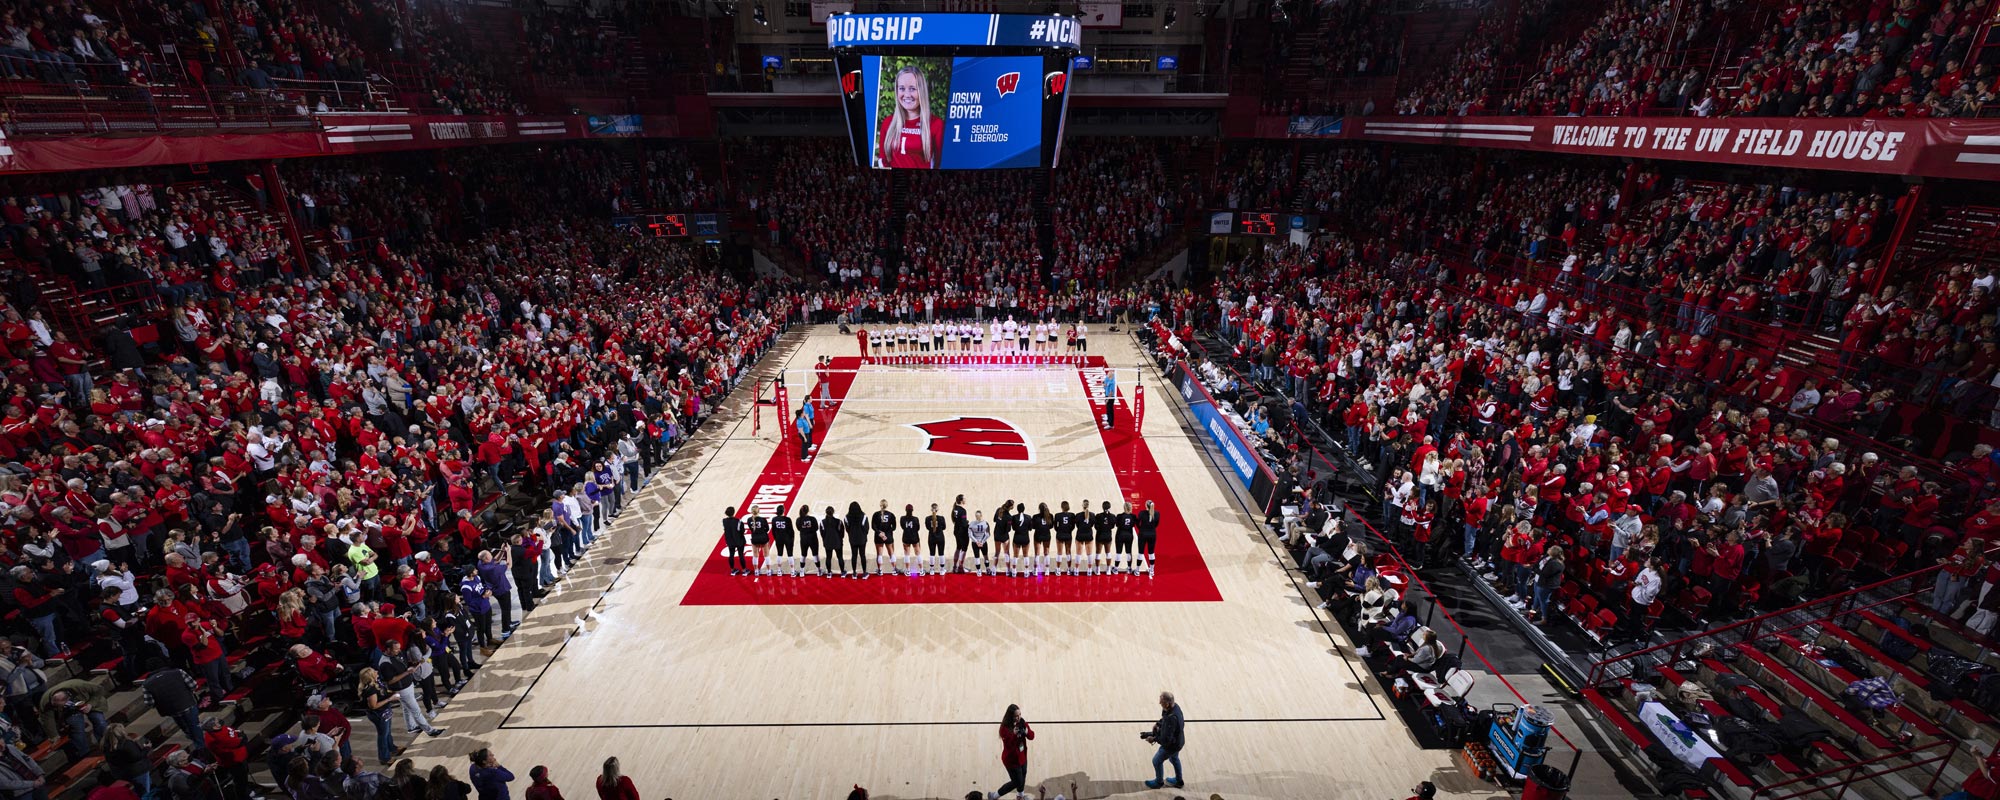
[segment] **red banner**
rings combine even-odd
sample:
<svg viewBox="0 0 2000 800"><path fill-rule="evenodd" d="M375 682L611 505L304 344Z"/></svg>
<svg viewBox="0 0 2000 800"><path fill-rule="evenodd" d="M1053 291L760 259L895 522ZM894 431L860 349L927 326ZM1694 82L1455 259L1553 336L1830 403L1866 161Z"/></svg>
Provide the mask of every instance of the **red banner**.
<svg viewBox="0 0 2000 800"><path fill-rule="evenodd" d="M2000 120L1963 119L1767 118L1471 117L1351 117L1343 138L1453 145L1593 155L1738 164L1751 166L1933 176L1981 180L2000 180Z"/></svg>
<svg viewBox="0 0 2000 800"><path fill-rule="evenodd" d="M318 129L263 133L227 133L153 134L133 136L94 136L40 139L0 139L0 173L47 172L260 159L307 157L536 141L555 141L589 138L584 116L546 116L538 117L383 114L324 114L317 116ZM678 130L674 117L645 117L643 127L648 136L674 136Z"/></svg>

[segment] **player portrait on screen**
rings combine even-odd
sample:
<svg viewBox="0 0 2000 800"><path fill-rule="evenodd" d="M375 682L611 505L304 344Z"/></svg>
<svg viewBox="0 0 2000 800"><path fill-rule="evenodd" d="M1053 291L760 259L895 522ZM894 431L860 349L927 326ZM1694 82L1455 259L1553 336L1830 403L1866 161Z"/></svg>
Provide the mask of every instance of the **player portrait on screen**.
<svg viewBox="0 0 2000 800"><path fill-rule="evenodd" d="M886 57L882 60L885 76L882 85L883 104L874 142L874 167L897 169L935 169L940 168L945 124L938 96L933 95L933 82L942 91L949 87L949 59L902 59Z"/></svg>

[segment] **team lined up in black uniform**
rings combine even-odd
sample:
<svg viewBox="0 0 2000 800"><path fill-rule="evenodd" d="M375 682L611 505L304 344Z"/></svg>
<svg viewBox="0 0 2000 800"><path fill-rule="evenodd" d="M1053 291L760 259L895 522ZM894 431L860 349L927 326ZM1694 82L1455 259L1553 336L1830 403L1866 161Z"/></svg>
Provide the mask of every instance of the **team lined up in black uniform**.
<svg viewBox="0 0 2000 800"><path fill-rule="evenodd" d="M934 502L923 517L908 503L899 517L884 498L875 513L864 513L859 502L850 502L844 515L827 505L822 516L815 516L809 504L801 504L794 519L778 504L769 517L757 506L740 518L735 507L727 508L723 522L724 549L732 576L819 576L863 579L886 573L910 575L961 573L1024 577L1037 575L1154 574L1160 514L1151 500L1136 512L1128 502L1117 512L1107 500L1093 514L1088 499L1075 512L1065 500L1054 511L1044 502L1031 512L1023 502L1005 501L990 523L981 511L968 511L963 494L958 496L946 516ZM874 545L874 571L867 570L869 539ZM947 531L956 545L947 557Z"/></svg>

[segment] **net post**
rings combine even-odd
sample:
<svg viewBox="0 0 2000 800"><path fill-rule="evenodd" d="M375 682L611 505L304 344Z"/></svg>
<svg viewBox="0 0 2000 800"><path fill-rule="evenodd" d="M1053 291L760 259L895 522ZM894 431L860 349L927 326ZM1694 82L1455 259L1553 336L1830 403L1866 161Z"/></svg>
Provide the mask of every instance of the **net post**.
<svg viewBox="0 0 2000 800"><path fill-rule="evenodd" d="M776 411L775 422L781 444L789 439L793 428L789 423L789 416L788 389L782 381L782 373L774 388L774 407Z"/></svg>
<svg viewBox="0 0 2000 800"><path fill-rule="evenodd" d="M1141 433L1145 407L1145 396L1143 385L1135 378L1133 384L1134 406L1133 421L1135 434Z"/></svg>

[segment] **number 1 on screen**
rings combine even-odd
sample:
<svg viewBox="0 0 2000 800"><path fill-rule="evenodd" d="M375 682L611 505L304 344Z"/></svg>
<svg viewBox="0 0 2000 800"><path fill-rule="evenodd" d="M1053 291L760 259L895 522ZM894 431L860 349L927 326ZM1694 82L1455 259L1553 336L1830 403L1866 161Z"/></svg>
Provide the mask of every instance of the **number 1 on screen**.
<svg viewBox="0 0 2000 800"><path fill-rule="evenodd" d="M961 125L957 124L953 124L953 133L954 135L953 142L956 143L960 142L960 131Z"/></svg>

